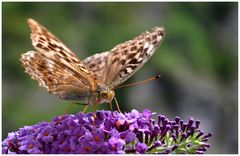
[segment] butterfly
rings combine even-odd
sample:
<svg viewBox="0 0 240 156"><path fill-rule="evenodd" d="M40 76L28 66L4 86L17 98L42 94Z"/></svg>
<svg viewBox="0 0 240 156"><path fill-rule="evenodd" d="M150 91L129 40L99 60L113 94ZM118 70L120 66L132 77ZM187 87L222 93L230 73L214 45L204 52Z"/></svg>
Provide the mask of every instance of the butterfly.
<svg viewBox="0 0 240 156"><path fill-rule="evenodd" d="M115 97L114 89L117 87L129 78L148 61L148 59L152 56L159 46L165 34L165 29L162 27L154 27L149 33L148 31L141 34L133 39L117 45L112 49L106 52L98 53L88 57L81 61L72 50L71 50L61 41L43 26L33 19L28 19L28 24L31 29L31 36L32 44L36 50L30 51L21 55L20 61L25 69L25 72L29 74L31 78L37 80L40 86L47 88L48 92L57 95L61 99L84 103L87 105L97 105L105 102L110 104Z"/></svg>

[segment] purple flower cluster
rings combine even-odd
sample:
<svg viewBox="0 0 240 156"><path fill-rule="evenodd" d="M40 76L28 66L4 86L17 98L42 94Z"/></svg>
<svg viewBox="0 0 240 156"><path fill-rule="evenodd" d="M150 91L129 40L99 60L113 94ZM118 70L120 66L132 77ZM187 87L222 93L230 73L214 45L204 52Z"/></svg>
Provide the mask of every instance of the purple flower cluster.
<svg viewBox="0 0 240 156"><path fill-rule="evenodd" d="M16 132L9 133L8 137L2 142L2 153L5 154L56 154L60 153L64 154L68 153L77 154L90 153L88 154L101 153L113 154L132 153L137 153L141 154L146 153L204 153L210 146L207 142L209 137L211 137L211 133L205 134L199 129L200 121L194 121L193 118L189 118L189 121L185 123L177 116L174 121L171 121L162 115L159 115L157 120L152 119L153 113L149 110L145 110L141 113L136 110L132 110L131 112L122 114L122 113L107 111L101 110L103 111L97 111L95 116L91 113L83 114L81 112L75 115L68 115L56 117L50 122L42 122L32 126L26 126L20 129Z"/></svg>

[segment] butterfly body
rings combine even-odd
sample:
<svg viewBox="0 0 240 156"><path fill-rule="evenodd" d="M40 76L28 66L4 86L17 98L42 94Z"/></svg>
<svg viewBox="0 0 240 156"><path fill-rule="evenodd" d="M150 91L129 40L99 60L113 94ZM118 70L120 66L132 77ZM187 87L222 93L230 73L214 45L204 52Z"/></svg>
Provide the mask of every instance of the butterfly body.
<svg viewBox="0 0 240 156"><path fill-rule="evenodd" d="M111 103L111 102L115 96L115 94L114 90L110 90L110 89L104 86L100 86L96 91L92 92L82 92L84 93L78 92L67 92L63 94L59 95L60 98L66 100L70 100L76 102L78 102L91 105L97 105L105 102L107 103Z"/></svg>
<svg viewBox="0 0 240 156"><path fill-rule="evenodd" d="M38 81L40 86L47 88L48 92L56 95L63 99L73 101L81 102L86 104L93 105L104 103L104 102L111 103L115 95L114 89L124 82L146 63L147 61L154 53L159 46L165 34L165 29L162 27L156 27L151 30L141 34L133 39L120 44L119 44L110 50L102 53L98 53L87 58L82 61L60 40L39 23L32 19L28 19L28 23L32 31L31 36L32 43L36 51L29 51L26 53L22 54L20 60L27 73L34 79Z"/></svg>

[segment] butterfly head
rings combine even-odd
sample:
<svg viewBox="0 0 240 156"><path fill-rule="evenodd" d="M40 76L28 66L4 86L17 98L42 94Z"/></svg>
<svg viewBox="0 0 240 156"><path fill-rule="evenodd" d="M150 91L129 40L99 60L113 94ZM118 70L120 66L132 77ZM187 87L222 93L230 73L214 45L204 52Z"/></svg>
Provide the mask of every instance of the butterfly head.
<svg viewBox="0 0 240 156"><path fill-rule="evenodd" d="M110 90L109 88L104 88L106 89L102 89L100 92L100 96L101 102L104 102L111 103L111 102L115 96L115 94L114 90Z"/></svg>

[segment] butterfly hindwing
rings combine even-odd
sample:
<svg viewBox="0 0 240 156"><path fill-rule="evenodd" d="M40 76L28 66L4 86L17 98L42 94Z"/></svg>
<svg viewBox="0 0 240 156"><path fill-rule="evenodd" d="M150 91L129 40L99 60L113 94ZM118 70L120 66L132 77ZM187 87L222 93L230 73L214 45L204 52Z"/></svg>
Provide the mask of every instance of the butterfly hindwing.
<svg viewBox="0 0 240 156"><path fill-rule="evenodd" d="M100 82L112 88L116 87L125 81L135 73L138 69L144 65L147 61L154 53L159 46L164 36L165 32L164 27L154 27L151 32L147 32L143 33L137 37L132 40L119 44L111 50L107 52L96 54L87 58L82 61L89 69L89 70L93 70L95 74L101 76Z"/></svg>

